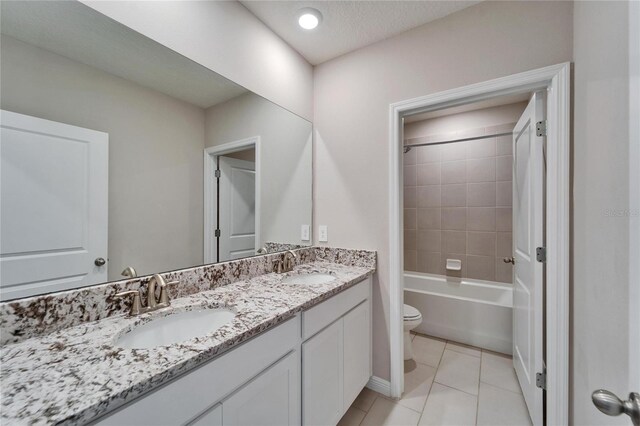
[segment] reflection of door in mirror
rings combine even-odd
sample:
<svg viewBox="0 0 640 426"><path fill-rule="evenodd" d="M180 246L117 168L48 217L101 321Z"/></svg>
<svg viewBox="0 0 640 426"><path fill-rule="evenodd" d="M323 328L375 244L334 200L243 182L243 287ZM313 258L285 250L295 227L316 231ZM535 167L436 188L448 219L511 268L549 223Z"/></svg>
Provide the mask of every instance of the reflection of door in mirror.
<svg viewBox="0 0 640 426"><path fill-rule="evenodd" d="M108 150L100 156L105 168L104 181L89 175L93 166L81 170L82 162L71 164L84 139L72 136L58 138L55 144L42 144L12 159L14 165L1 173L14 172L19 177L32 172L33 180L24 179L12 189L20 204L11 199L4 183L0 205L13 211L13 221L22 221L19 225L9 224L10 215L5 216L0 241L2 248L2 298L9 299L97 283L185 268L217 261L217 239L210 237L218 225L217 208L210 206L216 161L211 166L208 154L203 165L203 151L222 144L257 137L252 161L256 162L255 185L255 229L245 229L251 219L240 220L239 210L249 215L249 204L243 204L243 194L236 193L229 215L242 240L252 240L245 234L254 233L254 245L232 249L221 260L256 255L256 248L272 244L280 251L283 246L309 245L309 237L301 237L301 227L311 224L311 123L152 40L78 2L15 2L0 2L0 109L108 134ZM46 251L56 250L56 259L63 259L63 248L87 252L79 257L90 264L91 274L102 272L101 278L80 278L85 273L62 261L55 262L55 284L49 282L45 266L31 267L17 261L27 254L37 253L44 263ZM89 232L81 241L79 230L96 230L74 208L97 199L104 196L102 233L106 235L103 249L96 253L83 244L93 241ZM16 285L30 291L8 294L8 286ZM235 147L231 150L216 152L217 157L252 147ZM35 182L43 194L26 197ZM59 174L68 180L52 189ZM58 200L68 201L73 208L63 210ZM100 181L105 186L82 192L78 188L92 188Z"/></svg>
<svg viewBox="0 0 640 426"><path fill-rule="evenodd" d="M256 208L256 186L255 159L238 159L251 157L255 150L251 149L218 157L219 174L218 187L218 261L227 261L255 255L256 248L256 219L257 215Z"/></svg>
<svg viewBox="0 0 640 426"><path fill-rule="evenodd" d="M0 245L0 287L2 300L73 288L107 281L107 257L108 137L105 133L2 110L0 146L0 197L1 201L0 230L2 237Z"/></svg>

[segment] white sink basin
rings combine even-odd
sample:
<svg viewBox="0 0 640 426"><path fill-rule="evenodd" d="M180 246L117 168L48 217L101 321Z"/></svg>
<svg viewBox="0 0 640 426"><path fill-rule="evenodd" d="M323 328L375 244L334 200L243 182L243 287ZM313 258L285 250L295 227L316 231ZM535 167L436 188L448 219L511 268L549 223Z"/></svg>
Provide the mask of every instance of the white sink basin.
<svg viewBox="0 0 640 426"><path fill-rule="evenodd" d="M155 319L134 328L118 338L115 345L128 349L147 349L182 342L193 338L207 335L231 321L236 316L231 310L225 309L201 309L203 310L184 311Z"/></svg>
<svg viewBox="0 0 640 426"><path fill-rule="evenodd" d="M307 274L293 275L283 279L283 283L306 284L314 285L327 283L335 280L336 278L331 275L323 273L311 273Z"/></svg>

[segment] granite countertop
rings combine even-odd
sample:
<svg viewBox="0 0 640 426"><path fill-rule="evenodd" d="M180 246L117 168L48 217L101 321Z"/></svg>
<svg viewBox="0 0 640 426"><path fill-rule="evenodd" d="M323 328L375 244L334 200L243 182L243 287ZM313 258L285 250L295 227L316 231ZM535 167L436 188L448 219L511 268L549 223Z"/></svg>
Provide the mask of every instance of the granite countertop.
<svg viewBox="0 0 640 426"><path fill-rule="evenodd" d="M373 268L315 261L297 266L293 272L285 274L267 274L173 300L171 307L132 318L121 315L79 325L2 347L0 353L2 393L1 398L1 424L30 424L85 423L134 399L150 390L247 340L342 291L374 273ZM149 349L123 349L114 345L115 340L123 333L136 325L179 311L215 307L225 307L235 312L237 317L213 333L176 344ZM335 275L336 280L322 284L286 284L282 279L296 273L320 272Z"/></svg>

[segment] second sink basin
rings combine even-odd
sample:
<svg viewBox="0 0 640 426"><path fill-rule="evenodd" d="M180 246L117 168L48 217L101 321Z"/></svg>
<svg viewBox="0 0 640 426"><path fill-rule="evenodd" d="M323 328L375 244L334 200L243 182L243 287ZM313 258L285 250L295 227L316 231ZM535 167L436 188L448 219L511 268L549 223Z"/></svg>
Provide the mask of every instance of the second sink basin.
<svg viewBox="0 0 640 426"><path fill-rule="evenodd" d="M310 273L306 274L293 275L283 279L283 283L308 284L322 284L330 282L336 280L335 276L329 274L321 273Z"/></svg>
<svg viewBox="0 0 640 426"><path fill-rule="evenodd" d="M200 309L202 310L183 311L155 319L136 327L119 337L116 342L117 346L128 349L147 349L176 343L207 335L231 321L235 317L235 313L227 309Z"/></svg>

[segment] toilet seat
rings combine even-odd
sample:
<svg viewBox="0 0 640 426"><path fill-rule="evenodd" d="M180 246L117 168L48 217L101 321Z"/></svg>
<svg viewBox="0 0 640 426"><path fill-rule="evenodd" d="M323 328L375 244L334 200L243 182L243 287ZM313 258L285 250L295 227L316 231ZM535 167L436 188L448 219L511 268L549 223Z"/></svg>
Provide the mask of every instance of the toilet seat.
<svg viewBox="0 0 640 426"><path fill-rule="evenodd" d="M415 308L409 305L404 304L404 318L403 316L404 321L413 321L418 319L421 318L421 313Z"/></svg>

